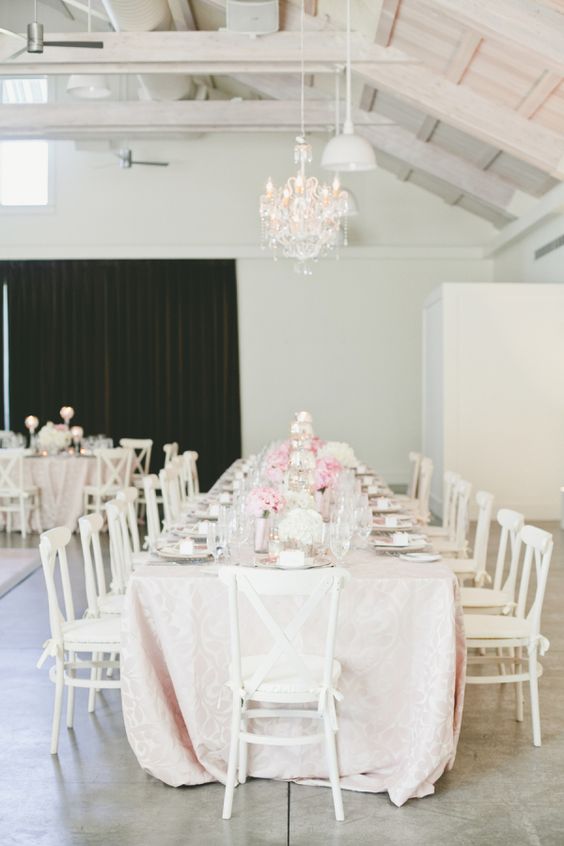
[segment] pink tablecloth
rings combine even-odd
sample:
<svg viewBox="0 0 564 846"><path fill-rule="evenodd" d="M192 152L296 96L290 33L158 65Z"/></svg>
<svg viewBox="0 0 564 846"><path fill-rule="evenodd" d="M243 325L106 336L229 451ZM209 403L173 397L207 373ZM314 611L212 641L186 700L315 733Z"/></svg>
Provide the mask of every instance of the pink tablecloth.
<svg viewBox="0 0 564 846"><path fill-rule="evenodd" d="M464 633L456 580L450 570L439 564L410 564L368 553L350 555L352 579L343 592L336 655L344 668L339 686L345 697L338 707L340 729L337 737L342 787L373 792L387 791L396 805L434 792L434 783L454 761L462 713L465 667ZM127 737L140 764L149 773L169 785L195 785L217 780L225 782L229 740L230 693L223 687L228 675L229 645L226 589L212 573L192 567L156 565L136 570L128 588L122 635L122 700ZM316 781L328 778L322 745L299 747L249 747L249 775L259 777ZM269 650L269 642L261 623L249 616L245 634L253 652ZM289 722L282 730L290 732L297 721ZM316 638L316 631L306 629L305 636Z"/></svg>
<svg viewBox="0 0 564 846"><path fill-rule="evenodd" d="M84 487L95 482L96 462L95 458L86 456L76 457L68 455L28 457L24 458L24 482L26 486L35 486L39 488L41 501L41 521L43 530L59 526L66 526L74 532L78 519L84 512Z"/></svg>

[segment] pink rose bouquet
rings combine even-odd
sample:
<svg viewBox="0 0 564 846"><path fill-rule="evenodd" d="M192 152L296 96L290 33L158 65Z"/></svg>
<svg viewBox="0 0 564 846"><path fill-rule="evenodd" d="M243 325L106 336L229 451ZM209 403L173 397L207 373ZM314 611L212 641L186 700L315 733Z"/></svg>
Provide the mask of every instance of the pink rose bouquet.
<svg viewBox="0 0 564 846"><path fill-rule="evenodd" d="M278 485L282 483L289 464L290 444L286 441L268 453L265 460L266 466L266 475L271 482Z"/></svg>
<svg viewBox="0 0 564 846"><path fill-rule="evenodd" d="M338 474L342 469L341 463L336 459L330 456L326 456L317 460L315 471L315 486L317 491L324 492L327 488L332 486Z"/></svg>
<svg viewBox="0 0 564 846"><path fill-rule="evenodd" d="M278 513L285 507L285 499L273 487L256 487L251 490L247 498L246 507L248 515L258 518L265 518L269 516L271 512Z"/></svg>
<svg viewBox="0 0 564 846"><path fill-rule="evenodd" d="M325 442L318 436L314 435L311 440L311 446L313 453L317 454L319 450L324 446Z"/></svg>

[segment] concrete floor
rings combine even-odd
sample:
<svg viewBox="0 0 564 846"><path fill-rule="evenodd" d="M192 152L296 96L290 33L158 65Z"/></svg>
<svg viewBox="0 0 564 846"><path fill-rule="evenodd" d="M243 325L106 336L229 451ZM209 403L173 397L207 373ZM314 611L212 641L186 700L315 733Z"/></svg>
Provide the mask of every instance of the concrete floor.
<svg viewBox="0 0 564 846"><path fill-rule="evenodd" d="M541 680L542 748L533 748L528 706L523 724L515 723L513 689L471 687L467 692L463 729L455 768L437 783L436 795L395 808L386 796L344 792L346 823L335 824L329 790L254 779L237 790L233 820L221 821L223 787L217 784L173 790L141 771L125 738L118 691L102 693L95 716L86 714L86 692L78 691L74 732L62 727L59 757L48 754L53 691L46 668L35 670L35 664L48 631L46 598L40 569L0 600L0 846L197 846L255 846L323 846L381 844L385 846L496 846L564 846L564 621L562 610L564 591L564 535L554 523L543 525L555 533L556 549L548 586L543 629L552 646L544 661L545 673ZM70 558L78 585L81 565L77 539L73 538ZM0 535L0 546L36 545L36 536L24 544L15 536Z"/></svg>

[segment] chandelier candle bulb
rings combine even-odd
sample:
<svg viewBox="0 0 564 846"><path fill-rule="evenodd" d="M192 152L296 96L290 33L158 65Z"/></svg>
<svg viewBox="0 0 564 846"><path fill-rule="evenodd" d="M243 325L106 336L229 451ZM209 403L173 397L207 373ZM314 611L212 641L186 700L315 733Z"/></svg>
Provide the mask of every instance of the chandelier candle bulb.
<svg viewBox="0 0 564 846"><path fill-rule="evenodd" d="M75 413L74 409L70 406L63 406L60 410L60 415L64 422L67 426L72 418L74 417Z"/></svg>
<svg viewBox="0 0 564 846"><path fill-rule="evenodd" d="M25 426L32 435L34 434L38 426L39 422L38 418L33 415L28 415L24 421Z"/></svg>

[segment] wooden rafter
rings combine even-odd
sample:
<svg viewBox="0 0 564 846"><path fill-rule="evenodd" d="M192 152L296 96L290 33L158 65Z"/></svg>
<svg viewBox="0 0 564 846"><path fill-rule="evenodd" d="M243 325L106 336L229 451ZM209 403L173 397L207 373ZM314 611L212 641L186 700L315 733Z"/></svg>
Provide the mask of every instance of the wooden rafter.
<svg viewBox="0 0 564 846"><path fill-rule="evenodd" d="M167 0L175 26L176 31L193 31L197 29L192 9L189 0Z"/></svg>

